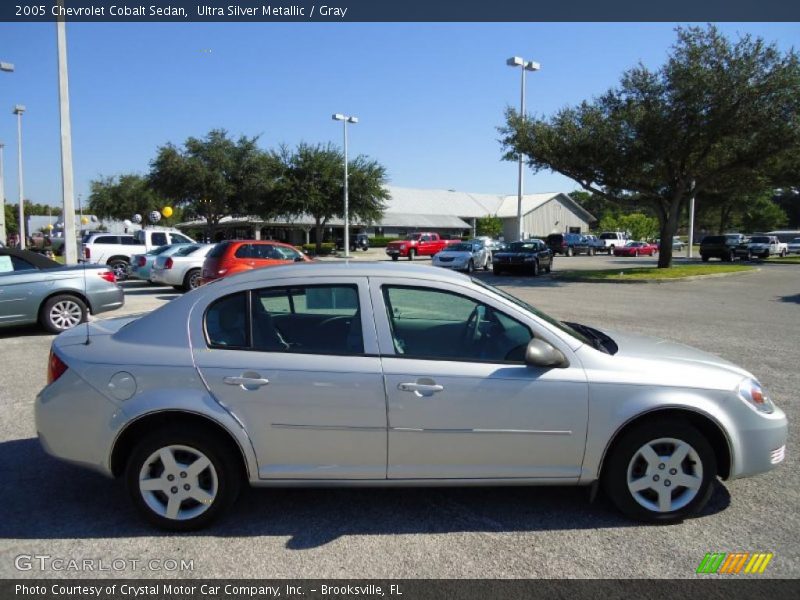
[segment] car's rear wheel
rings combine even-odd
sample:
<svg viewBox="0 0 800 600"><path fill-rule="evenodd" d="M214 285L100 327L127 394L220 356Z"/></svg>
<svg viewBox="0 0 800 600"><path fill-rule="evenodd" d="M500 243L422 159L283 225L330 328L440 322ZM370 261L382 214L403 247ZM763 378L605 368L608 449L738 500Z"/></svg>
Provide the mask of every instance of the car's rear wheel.
<svg viewBox="0 0 800 600"><path fill-rule="evenodd" d="M110 267L114 274L117 281L123 281L127 279L128 275L128 263L120 259L116 259L108 262L108 266Z"/></svg>
<svg viewBox="0 0 800 600"><path fill-rule="evenodd" d="M717 474L715 454L707 439L695 428L687 423L677 420L667 420L660 422L647 423L628 431L615 445L602 474L604 487L612 502L627 516L640 520L665 522L678 521L702 510L712 494L712 484Z"/></svg>
<svg viewBox="0 0 800 600"><path fill-rule="evenodd" d="M189 291L199 287L200 283L201 275L200 269L191 269L185 276L183 281L182 290L185 291Z"/></svg>
<svg viewBox="0 0 800 600"><path fill-rule="evenodd" d="M83 322L87 319L88 312L86 304L78 297L65 294L54 296L47 300L41 308L40 317L40 321L42 325L47 331L57 334L72 328Z"/></svg>
<svg viewBox="0 0 800 600"><path fill-rule="evenodd" d="M217 438L204 432L173 428L166 428L154 432L142 440L133 450L126 466L126 484L133 503L142 515L153 524L164 529L182 531L198 529L209 524L234 503L241 486L241 470L236 458Z"/></svg>
<svg viewBox="0 0 800 600"><path fill-rule="evenodd" d="M701 255L701 258L702 262L708 262L709 260L709 256L705 255Z"/></svg>

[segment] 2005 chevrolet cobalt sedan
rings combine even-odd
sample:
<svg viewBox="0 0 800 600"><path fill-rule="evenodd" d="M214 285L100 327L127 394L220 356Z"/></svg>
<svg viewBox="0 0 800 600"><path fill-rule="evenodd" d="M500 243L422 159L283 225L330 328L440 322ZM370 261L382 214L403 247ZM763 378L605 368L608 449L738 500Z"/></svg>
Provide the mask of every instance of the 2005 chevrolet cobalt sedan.
<svg viewBox="0 0 800 600"><path fill-rule="evenodd" d="M502 291L465 276L427 267L372 263L331 263L278 267L248 272L201 287L139 319L114 319L91 324L88 345L86 330L62 334L52 343L48 381L35 402L38 437L49 454L124 479L134 504L154 525L183 531L206 525L232 505L243 481L255 486L348 486L600 484L622 512L640 520L675 521L700 511L709 498L715 478L738 478L768 471L784 459L787 421L752 374L720 358L673 342L599 330L579 323L561 323Z"/></svg>

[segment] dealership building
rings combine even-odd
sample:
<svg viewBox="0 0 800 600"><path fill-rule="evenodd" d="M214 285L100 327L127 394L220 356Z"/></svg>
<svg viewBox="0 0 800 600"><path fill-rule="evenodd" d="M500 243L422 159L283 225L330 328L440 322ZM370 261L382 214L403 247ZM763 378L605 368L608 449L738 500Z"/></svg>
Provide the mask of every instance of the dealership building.
<svg viewBox="0 0 800 600"><path fill-rule="evenodd" d="M516 195L477 194L452 190L423 189L387 186L389 197L386 201L383 217L375 223L364 223L351 218L351 232L367 232L370 236L401 237L413 232L430 231L457 236L474 235L477 219L493 215L501 219L503 227L502 237L507 240L516 239L516 222L518 199ZM567 194L559 193L524 194L522 203L523 229L526 237L541 236L559 232L586 233L595 218ZM252 217L225 217L219 222L218 234L219 238L262 239L274 239L296 244L314 242L314 219L308 215L289 220L279 219L265 220ZM331 219L325 226L325 240L342 238L344 222L340 219ZM202 233L204 221L192 221L177 226L189 232Z"/></svg>

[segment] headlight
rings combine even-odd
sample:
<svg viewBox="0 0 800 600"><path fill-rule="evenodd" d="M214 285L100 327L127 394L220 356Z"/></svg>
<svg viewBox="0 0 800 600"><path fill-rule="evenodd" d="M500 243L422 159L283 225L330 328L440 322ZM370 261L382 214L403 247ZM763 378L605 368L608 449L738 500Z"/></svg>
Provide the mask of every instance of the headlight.
<svg viewBox="0 0 800 600"><path fill-rule="evenodd" d="M756 380L748 379L742 381L739 386L738 393L740 397L752 405L758 410L768 414L774 412L774 406L767 393Z"/></svg>

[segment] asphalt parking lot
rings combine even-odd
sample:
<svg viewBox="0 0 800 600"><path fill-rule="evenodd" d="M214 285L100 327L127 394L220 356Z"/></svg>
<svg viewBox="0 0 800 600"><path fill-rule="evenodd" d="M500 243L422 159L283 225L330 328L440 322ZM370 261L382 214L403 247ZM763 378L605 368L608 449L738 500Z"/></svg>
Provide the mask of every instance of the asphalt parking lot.
<svg viewBox="0 0 800 600"><path fill-rule="evenodd" d="M158 533L143 524L133 512L121 484L46 457L35 438L31 403L44 383L47 352L52 337L30 328L0 331L0 512L0 577L94 576L90 573L17 571L14 558L20 555L46 555L65 558L192 559L194 570L179 572L131 570L93 574L104 576L276 577L477 578L535 577L664 578L692 577L706 552L763 551L775 555L763 577L799 577L800 569L800 479L794 441L798 439L800 372L800 265L763 264L758 272L713 279L652 284L573 283L549 277L496 277L490 273L478 275L559 318L668 338L714 352L754 372L790 418L790 442L785 463L768 475L720 484L704 516L671 526L644 526L624 520L603 497L589 505L587 488L548 488L289 490L248 490L233 513L207 531L185 536ZM171 289L126 282L126 313L144 312L178 295ZM603 257L557 258L555 268L607 268L611 264L654 265L654 258L618 259ZM357 257L381 256L375 250Z"/></svg>

